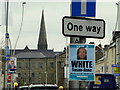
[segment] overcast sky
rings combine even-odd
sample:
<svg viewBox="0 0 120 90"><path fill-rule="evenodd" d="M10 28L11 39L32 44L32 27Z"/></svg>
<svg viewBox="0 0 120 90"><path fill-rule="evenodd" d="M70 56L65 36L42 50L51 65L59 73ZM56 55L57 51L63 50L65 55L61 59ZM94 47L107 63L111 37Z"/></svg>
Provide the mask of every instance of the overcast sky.
<svg viewBox="0 0 120 90"><path fill-rule="evenodd" d="M66 39L62 34L62 18L65 16L70 16L70 2L71 0L62 1L58 2L54 0L51 0L51 2L48 2L48 0L45 0L45 2L35 0L34 2L27 2L26 6L25 4L24 19L21 33L17 44L17 48L24 48L27 44L30 49L36 49L37 47L38 39L40 28L41 17L42 13L42 9L44 9L45 22L46 28L48 45L48 49L53 49L53 47L55 51L63 51L63 50L66 45ZM103 45L108 44L109 44L111 39L112 39L112 31L114 31L116 22L117 14L117 5L114 3L116 3L120 0L117 0L113 2L113 0L106 0L106 2L98 0L97 4L96 5L96 18L99 19L104 19L106 23L105 37L104 39L95 39L91 38L87 39L87 44L94 41L95 43L95 45L97 45L101 42L98 41L100 40ZM11 16L9 21L13 23L9 26L10 40L11 38L12 47L14 47L18 33L20 28L21 18L22 2L10 2L10 7L9 11L13 13L9 15L12 16L12 22L11 20ZM2 38L5 34L5 28L3 24L0 28L0 38ZM69 40L69 38L67 39ZM69 43L69 41L67 42Z"/></svg>

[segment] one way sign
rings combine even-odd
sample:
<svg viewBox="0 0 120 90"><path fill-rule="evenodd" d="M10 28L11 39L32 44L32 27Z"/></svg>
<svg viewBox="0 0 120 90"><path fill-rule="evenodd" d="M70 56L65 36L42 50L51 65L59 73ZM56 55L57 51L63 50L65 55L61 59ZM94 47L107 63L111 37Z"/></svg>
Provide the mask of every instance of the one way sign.
<svg viewBox="0 0 120 90"><path fill-rule="evenodd" d="M93 38L98 38L103 39L105 36L105 21L102 19L95 19L85 18L75 17L71 17L65 16L64 18L63 16L62 23L62 32L64 36L73 36L77 37L78 36L90 38L92 37Z"/></svg>
<svg viewBox="0 0 120 90"><path fill-rule="evenodd" d="M72 0L72 16L76 16L87 17L95 17L96 9L96 0Z"/></svg>

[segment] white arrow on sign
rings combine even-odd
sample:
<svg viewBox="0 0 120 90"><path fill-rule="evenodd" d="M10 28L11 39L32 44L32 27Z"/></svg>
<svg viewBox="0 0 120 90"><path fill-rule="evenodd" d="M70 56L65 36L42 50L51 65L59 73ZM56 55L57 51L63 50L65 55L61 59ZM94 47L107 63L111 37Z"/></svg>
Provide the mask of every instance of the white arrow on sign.
<svg viewBox="0 0 120 90"><path fill-rule="evenodd" d="M85 14L86 16L86 10L87 12L86 7L87 9L86 0L81 0L81 14Z"/></svg>

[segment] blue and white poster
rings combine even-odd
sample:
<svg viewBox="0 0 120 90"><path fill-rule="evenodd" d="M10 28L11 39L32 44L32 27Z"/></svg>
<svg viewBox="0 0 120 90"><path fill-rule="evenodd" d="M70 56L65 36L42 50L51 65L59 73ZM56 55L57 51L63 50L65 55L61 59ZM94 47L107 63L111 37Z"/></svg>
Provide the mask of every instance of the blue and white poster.
<svg viewBox="0 0 120 90"><path fill-rule="evenodd" d="M94 69L95 65L95 46L90 44L91 45L81 44L70 44L69 49L69 79L72 80L87 81L94 81L95 75L95 69L94 71L95 67Z"/></svg>
<svg viewBox="0 0 120 90"><path fill-rule="evenodd" d="M17 62L17 58L15 57L10 57L10 61L8 63L8 73L14 74L15 72L16 74Z"/></svg>

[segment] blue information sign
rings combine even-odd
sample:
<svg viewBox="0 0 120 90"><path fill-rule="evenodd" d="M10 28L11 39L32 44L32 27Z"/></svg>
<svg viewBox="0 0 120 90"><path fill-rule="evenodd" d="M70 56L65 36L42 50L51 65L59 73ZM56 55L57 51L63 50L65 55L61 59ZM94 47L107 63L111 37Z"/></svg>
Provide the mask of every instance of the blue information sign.
<svg viewBox="0 0 120 90"><path fill-rule="evenodd" d="M76 16L87 17L95 17L96 11L96 0L72 0L72 16Z"/></svg>
<svg viewBox="0 0 120 90"><path fill-rule="evenodd" d="M120 67L120 64L112 64L112 67Z"/></svg>
<svg viewBox="0 0 120 90"><path fill-rule="evenodd" d="M120 64L112 64L112 71L115 77L116 76L120 76Z"/></svg>
<svg viewBox="0 0 120 90"><path fill-rule="evenodd" d="M69 53L70 51L69 56L69 65L70 63L69 68L69 79L72 80L87 81L94 81L95 74L94 72L95 62L94 64L95 60L95 49L94 45L76 44L70 44L69 49L70 47L69 51L70 49Z"/></svg>

